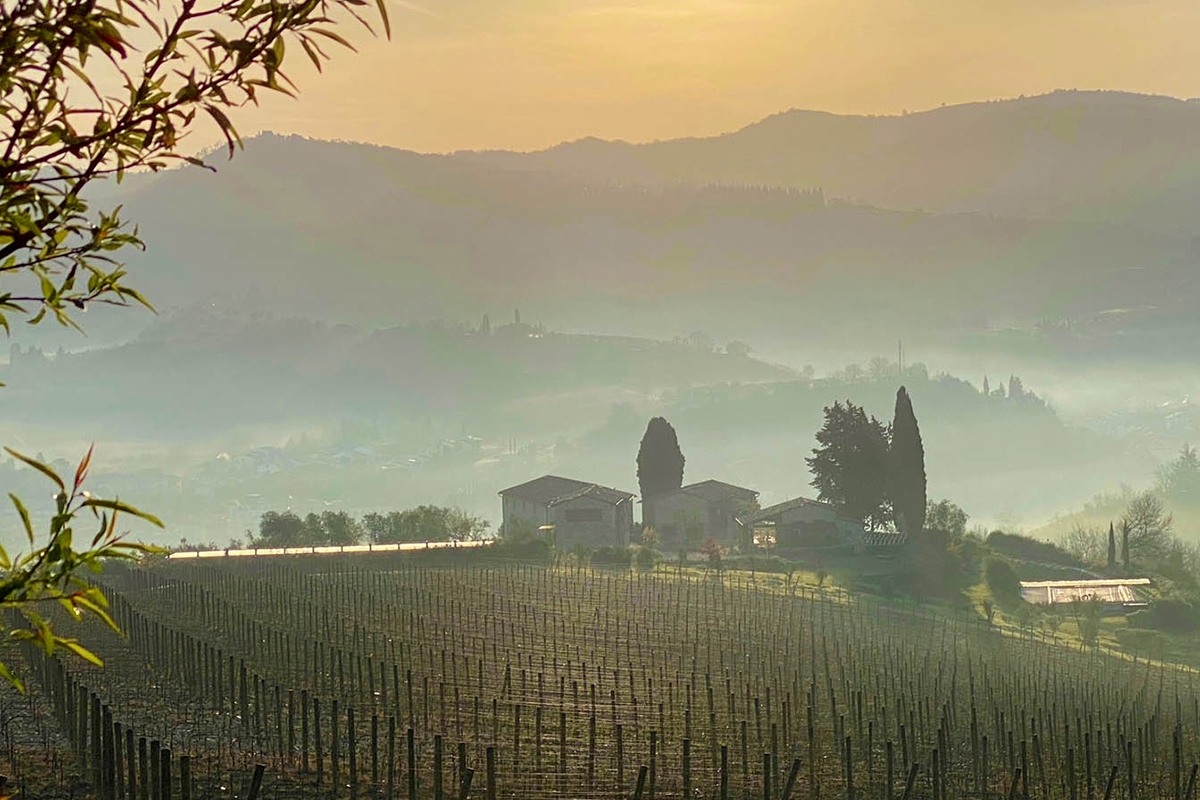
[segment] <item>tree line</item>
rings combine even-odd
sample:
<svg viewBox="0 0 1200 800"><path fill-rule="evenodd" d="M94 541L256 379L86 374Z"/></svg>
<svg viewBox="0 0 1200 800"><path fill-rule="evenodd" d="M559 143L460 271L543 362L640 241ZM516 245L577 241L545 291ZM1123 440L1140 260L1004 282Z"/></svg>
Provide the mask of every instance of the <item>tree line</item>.
<svg viewBox="0 0 1200 800"><path fill-rule="evenodd" d="M412 509L382 513L372 512L357 518L344 511L328 511L301 516L292 511L267 511L262 515L257 533L247 532L247 544L251 547L296 547L338 545L407 543L411 542L476 540L485 537L490 523L459 509L429 505L422 505Z"/></svg>
<svg viewBox="0 0 1200 800"><path fill-rule="evenodd" d="M806 461L813 475L811 485L818 491L818 499L831 504L842 514L862 521L871 530L896 530L908 534L920 533L925 527L928 501L923 446L917 420L906 388L901 386L897 392L893 420L886 425L849 400L824 407L824 424L816 435L818 446Z"/></svg>
<svg viewBox="0 0 1200 800"><path fill-rule="evenodd" d="M842 515L863 521L871 530L897 530L908 534L924 530L928 505L923 443L908 390L902 385L897 391L892 422L886 425L849 400L824 407L824 424L816 434L818 445L806 461L814 477L811 482L820 500L832 504ZM649 421L637 455L637 475L643 500L681 488L685 463L674 427L665 419L657 416Z"/></svg>

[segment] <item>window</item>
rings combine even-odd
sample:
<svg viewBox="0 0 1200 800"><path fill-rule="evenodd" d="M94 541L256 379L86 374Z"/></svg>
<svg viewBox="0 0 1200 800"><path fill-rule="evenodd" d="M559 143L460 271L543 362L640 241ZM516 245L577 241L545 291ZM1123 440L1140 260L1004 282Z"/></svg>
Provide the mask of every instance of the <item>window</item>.
<svg viewBox="0 0 1200 800"><path fill-rule="evenodd" d="M578 508L576 509L567 509L565 515L566 522L571 523L597 522L601 522L603 517L601 508Z"/></svg>

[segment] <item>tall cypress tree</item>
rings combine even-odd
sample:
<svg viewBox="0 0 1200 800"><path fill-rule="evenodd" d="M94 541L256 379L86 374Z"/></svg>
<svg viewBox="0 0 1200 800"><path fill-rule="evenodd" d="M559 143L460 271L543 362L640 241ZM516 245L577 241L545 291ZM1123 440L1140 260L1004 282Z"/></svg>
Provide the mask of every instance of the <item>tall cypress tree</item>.
<svg viewBox="0 0 1200 800"><path fill-rule="evenodd" d="M649 422L641 442L637 457L637 473L643 504L645 523L654 525L651 499L657 496L677 489L682 486L685 460L678 443L676 431L664 417L654 417Z"/></svg>
<svg viewBox="0 0 1200 800"><path fill-rule="evenodd" d="M919 534L924 528L927 499L927 487L923 446L917 421L914 414L910 398L905 387L901 386L897 393L891 432L891 476L889 488L897 527L904 533L911 535Z"/></svg>

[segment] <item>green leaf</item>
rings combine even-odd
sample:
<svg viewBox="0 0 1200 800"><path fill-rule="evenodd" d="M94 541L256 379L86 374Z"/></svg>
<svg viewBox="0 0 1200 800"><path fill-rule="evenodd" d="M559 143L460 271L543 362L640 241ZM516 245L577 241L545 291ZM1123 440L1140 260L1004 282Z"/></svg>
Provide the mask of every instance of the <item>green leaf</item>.
<svg viewBox="0 0 1200 800"><path fill-rule="evenodd" d="M58 639L58 643L64 646L75 654L98 667L103 667L103 661L97 656L89 650L78 643L78 641L71 639Z"/></svg>
<svg viewBox="0 0 1200 800"><path fill-rule="evenodd" d="M65 485L61 478L48 466L34 459L17 452L7 447L3 448L8 454L29 466L41 472L55 483L59 487L60 491L65 492Z"/></svg>
<svg viewBox="0 0 1200 800"><path fill-rule="evenodd" d="M118 500L105 500L93 498L88 498L80 507L102 508L127 513L150 522L160 528L165 527L161 521L157 517Z"/></svg>
<svg viewBox="0 0 1200 800"><path fill-rule="evenodd" d="M7 666L2 662L0 662L0 677L7 681L22 694L26 693L23 683L15 676L11 672Z"/></svg>
<svg viewBox="0 0 1200 800"><path fill-rule="evenodd" d="M26 531L27 537L31 545L34 543L34 535L29 515L27 510L19 498L14 493L9 493L10 498L17 510ZM9 561L6 551L4 557L5 561Z"/></svg>

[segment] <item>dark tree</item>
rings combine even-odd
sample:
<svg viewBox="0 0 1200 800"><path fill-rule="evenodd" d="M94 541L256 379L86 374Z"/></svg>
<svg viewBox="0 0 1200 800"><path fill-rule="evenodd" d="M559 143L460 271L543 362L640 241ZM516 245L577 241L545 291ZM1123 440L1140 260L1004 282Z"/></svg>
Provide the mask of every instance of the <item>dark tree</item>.
<svg viewBox="0 0 1200 800"><path fill-rule="evenodd" d="M1109 571L1115 570L1117 563L1117 552L1115 532L1113 523L1110 520L1110 526L1108 534L1107 567Z"/></svg>
<svg viewBox="0 0 1200 800"><path fill-rule="evenodd" d="M344 511L324 511L321 516L322 526L329 545L352 545L359 544L363 537L362 527L356 519Z"/></svg>
<svg viewBox="0 0 1200 800"><path fill-rule="evenodd" d="M637 457L637 474L642 501L677 489L682 486L685 460L679 446L675 429L662 417L654 417L649 422L641 442Z"/></svg>
<svg viewBox="0 0 1200 800"><path fill-rule="evenodd" d="M887 491L889 452L889 429L873 417L868 417L863 409L848 401L843 405L839 401L824 409L825 423L816 436L819 445L806 461L814 477L810 484L818 490L818 498L832 504L841 514L861 520L872 530L886 527L891 520Z"/></svg>
<svg viewBox="0 0 1200 800"><path fill-rule="evenodd" d="M1122 527L1121 532L1122 536L1121 555L1123 566L1126 573L1130 571L1130 538L1131 526L1128 520L1122 518Z"/></svg>
<svg viewBox="0 0 1200 800"><path fill-rule="evenodd" d="M304 540L304 523L296 514L290 511L281 512L269 511L262 515L259 526L259 536L250 538L250 546L269 547L289 547L311 544Z"/></svg>
<svg viewBox="0 0 1200 800"><path fill-rule="evenodd" d="M923 446L918 425L906 387L901 386L897 393L891 432L891 473L889 491L897 528L902 532L911 535L919 534L924 528L927 503L927 486Z"/></svg>

